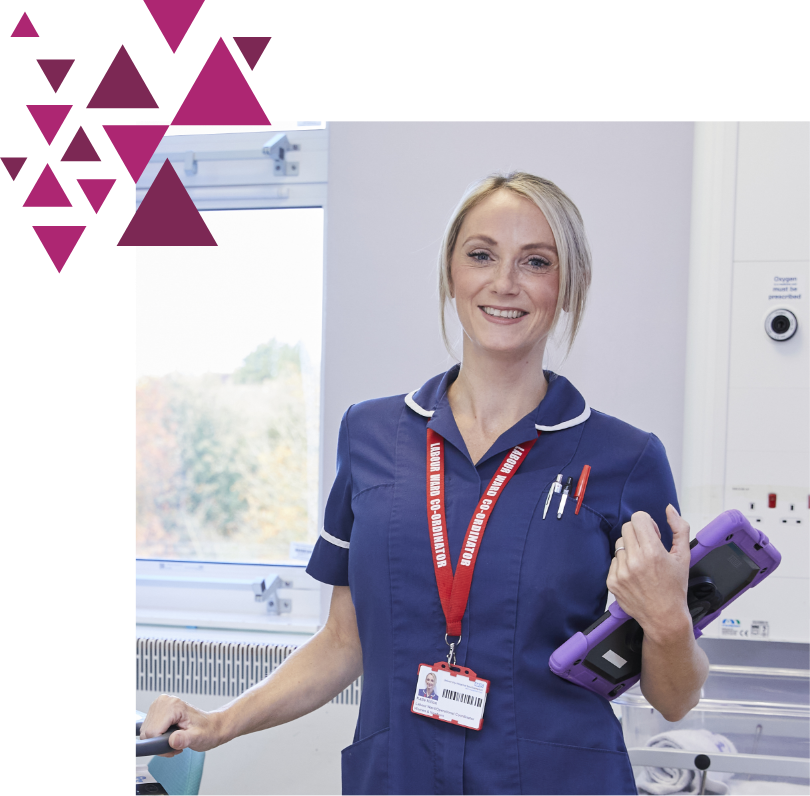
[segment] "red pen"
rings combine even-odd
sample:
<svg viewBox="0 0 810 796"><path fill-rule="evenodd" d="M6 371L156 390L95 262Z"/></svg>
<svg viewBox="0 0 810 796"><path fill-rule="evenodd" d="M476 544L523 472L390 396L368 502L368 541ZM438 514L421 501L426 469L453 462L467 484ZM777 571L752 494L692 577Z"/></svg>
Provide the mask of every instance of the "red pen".
<svg viewBox="0 0 810 796"><path fill-rule="evenodd" d="M575 515L578 514L581 506L588 480L591 468L588 464L584 465L584 466L577 485L575 495L577 502L575 511Z"/></svg>

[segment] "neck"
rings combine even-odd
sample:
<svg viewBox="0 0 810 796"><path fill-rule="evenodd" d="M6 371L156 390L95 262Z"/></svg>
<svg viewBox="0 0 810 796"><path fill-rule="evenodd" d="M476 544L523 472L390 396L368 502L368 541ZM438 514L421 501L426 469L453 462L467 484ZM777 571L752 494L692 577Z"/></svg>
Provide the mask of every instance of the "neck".
<svg viewBox="0 0 810 796"><path fill-rule="evenodd" d="M545 395L548 387L542 368L544 345L539 345L536 350L508 356L474 348L465 338L464 356L459 375L448 391L448 399L459 427L476 427L488 436L501 433L536 408Z"/></svg>

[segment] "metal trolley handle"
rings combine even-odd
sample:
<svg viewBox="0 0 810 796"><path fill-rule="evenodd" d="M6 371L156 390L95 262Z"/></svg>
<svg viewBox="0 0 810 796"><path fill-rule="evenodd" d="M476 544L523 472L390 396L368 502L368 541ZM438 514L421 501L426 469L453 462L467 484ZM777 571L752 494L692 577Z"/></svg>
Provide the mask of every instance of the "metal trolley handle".
<svg viewBox="0 0 810 796"><path fill-rule="evenodd" d="M177 751L170 746L168 740L169 736L175 731L181 729L176 725L171 725L166 732L159 736L147 739L142 739L138 738L143 721L140 720L136 722L136 757L159 755Z"/></svg>

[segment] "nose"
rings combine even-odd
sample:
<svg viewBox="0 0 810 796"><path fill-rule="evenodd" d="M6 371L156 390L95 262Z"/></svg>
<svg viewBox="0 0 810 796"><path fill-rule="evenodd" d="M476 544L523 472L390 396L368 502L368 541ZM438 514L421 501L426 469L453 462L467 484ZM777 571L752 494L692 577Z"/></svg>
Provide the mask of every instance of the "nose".
<svg viewBox="0 0 810 796"><path fill-rule="evenodd" d="M505 259L497 265L493 275L492 287L493 291L499 294L508 295L519 293L518 282L518 270L514 264Z"/></svg>

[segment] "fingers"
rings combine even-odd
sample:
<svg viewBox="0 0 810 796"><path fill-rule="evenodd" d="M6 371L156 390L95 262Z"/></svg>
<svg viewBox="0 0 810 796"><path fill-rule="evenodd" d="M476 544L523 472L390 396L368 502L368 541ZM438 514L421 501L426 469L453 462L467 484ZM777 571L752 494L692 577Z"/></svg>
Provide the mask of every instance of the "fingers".
<svg viewBox="0 0 810 796"><path fill-rule="evenodd" d="M166 732L172 724L188 723L188 713L190 706L178 698L163 694L151 704L141 727L140 738L145 739L159 736ZM177 733L170 735L170 745L174 746L171 740Z"/></svg>
<svg viewBox="0 0 810 796"><path fill-rule="evenodd" d="M171 747L179 752L181 751L190 745L189 733L179 730L178 730L169 735L168 742Z"/></svg>
<svg viewBox="0 0 810 796"><path fill-rule="evenodd" d="M617 574L619 565L618 556L615 556L611 561L608 574L606 581L606 585L609 592L615 596L615 591L617 584Z"/></svg>
<svg viewBox="0 0 810 796"><path fill-rule="evenodd" d="M690 533L690 527L688 522L681 517L675 507L669 504L666 510L667 521L673 533L673 538L672 549L681 554L689 555Z"/></svg>
<svg viewBox="0 0 810 796"><path fill-rule="evenodd" d="M623 524L621 537L617 541L617 546L619 547L623 546L626 552L629 554L636 552L639 547L639 541L637 535L636 530L631 517L631 521Z"/></svg>
<svg viewBox="0 0 810 796"><path fill-rule="evenodd" d="M649 548L661 546L661 534L657 524L647 512L640 511L634 513L631 517L631 522L635 531L639 546Z"/></svg>

